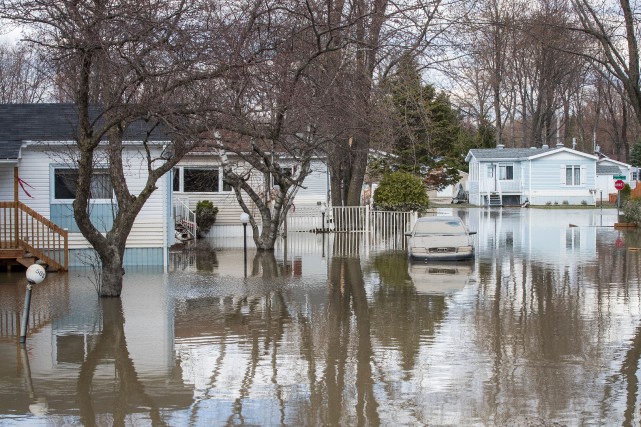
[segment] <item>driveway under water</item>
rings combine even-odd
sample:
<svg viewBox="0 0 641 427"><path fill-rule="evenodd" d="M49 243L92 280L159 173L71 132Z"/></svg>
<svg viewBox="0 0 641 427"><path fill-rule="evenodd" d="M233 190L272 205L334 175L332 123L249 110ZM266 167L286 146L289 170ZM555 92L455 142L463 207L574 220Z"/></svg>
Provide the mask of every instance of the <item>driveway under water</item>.
<svg viewBox="0 0 641 427"><path fill-rule="evenodd" d="M98 299L88 269L53 274L34 289L26 347L17 343L25 289L24 273L0 273L0 425L158 425L181 426L238 425L430 425L435 426L640 425L641 402L638 371L641 357L641 234L636 230L615 230L616 210L454 209L476 235L474 262L433 264L409 263L402 243L377 240L376 236L291 233L272 255L250 252L245 266L241 242L212 242L213 250L172 253L170 270L128 270L121 299Z"/></svg>

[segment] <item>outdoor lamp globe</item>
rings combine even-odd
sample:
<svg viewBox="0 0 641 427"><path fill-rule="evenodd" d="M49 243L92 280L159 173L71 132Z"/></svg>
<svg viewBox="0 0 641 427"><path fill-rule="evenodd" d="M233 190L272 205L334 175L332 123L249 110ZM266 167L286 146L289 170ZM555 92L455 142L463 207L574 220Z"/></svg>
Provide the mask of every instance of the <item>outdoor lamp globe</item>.
<svg viewBox="0 0 641 427"><path fill-rule="evenodd" d="M45 279L46 275L46 271L41 265L37 264L32 264L34 265L29 266L26 271L26 275L27 281L31 284L39 284Z"/></svg>

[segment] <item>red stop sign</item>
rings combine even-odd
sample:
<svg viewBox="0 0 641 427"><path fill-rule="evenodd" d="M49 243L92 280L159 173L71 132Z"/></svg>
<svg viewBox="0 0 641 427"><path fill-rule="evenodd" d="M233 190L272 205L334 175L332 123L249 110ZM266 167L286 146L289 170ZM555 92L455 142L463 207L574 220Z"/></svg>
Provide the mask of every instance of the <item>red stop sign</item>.
<svg viewBox="0 0 641 427"><path fill-rule="evenodd" d="M624 181L619 179L620 180L616 180L614 185L616 190L620 191L621 190L623 189L625 185Z"/></svg>

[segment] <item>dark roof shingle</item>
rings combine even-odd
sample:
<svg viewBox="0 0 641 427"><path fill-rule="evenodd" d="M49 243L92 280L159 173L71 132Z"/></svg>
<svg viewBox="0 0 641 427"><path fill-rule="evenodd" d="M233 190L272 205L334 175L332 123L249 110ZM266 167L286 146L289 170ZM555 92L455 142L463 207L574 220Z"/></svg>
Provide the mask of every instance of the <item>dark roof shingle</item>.
<svg viewBox="0 0 641 427"><path fill-rule="evenodd" d="M77 133L77 107L73 104L0 104L0 159L17 159L22 141L68 141L75 140ZM151 128L149 124L141 120L132 124L125 133L125 140L140 140L146 136L147 131ZM159 129L154 129L151 134L151 140L166 140L169 138ZM94 118L98 117L100 112L99 108L93 106L91 114Z"/></svg>

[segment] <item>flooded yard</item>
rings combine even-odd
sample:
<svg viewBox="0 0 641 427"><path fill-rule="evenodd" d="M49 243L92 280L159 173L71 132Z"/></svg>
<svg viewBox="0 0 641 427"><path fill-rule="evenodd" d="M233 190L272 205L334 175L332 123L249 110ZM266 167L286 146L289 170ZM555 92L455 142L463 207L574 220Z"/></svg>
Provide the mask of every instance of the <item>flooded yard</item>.
<svg viewBox="0 0 641 427"><path fill-rule="evenodd" d="M637 426L641 424L639 365L641 361L641 232L614 229L615 210L478 209L442 210L462 217L475 236L476 258L470 262L429 264L409 262L402 238L392 242L365 235L290 233L273 254L256 254L251 243L245 266L241 241L213 242L211 250L174 253L169 270L127 270L122 299L98 299L88 270L53 273L34 289L26 347L18 344L19 326L25 290L24 273L0 273L0 425L32 426L127 425L209 426L214 425L406 425L459 426L612 425Z"/></svg>

